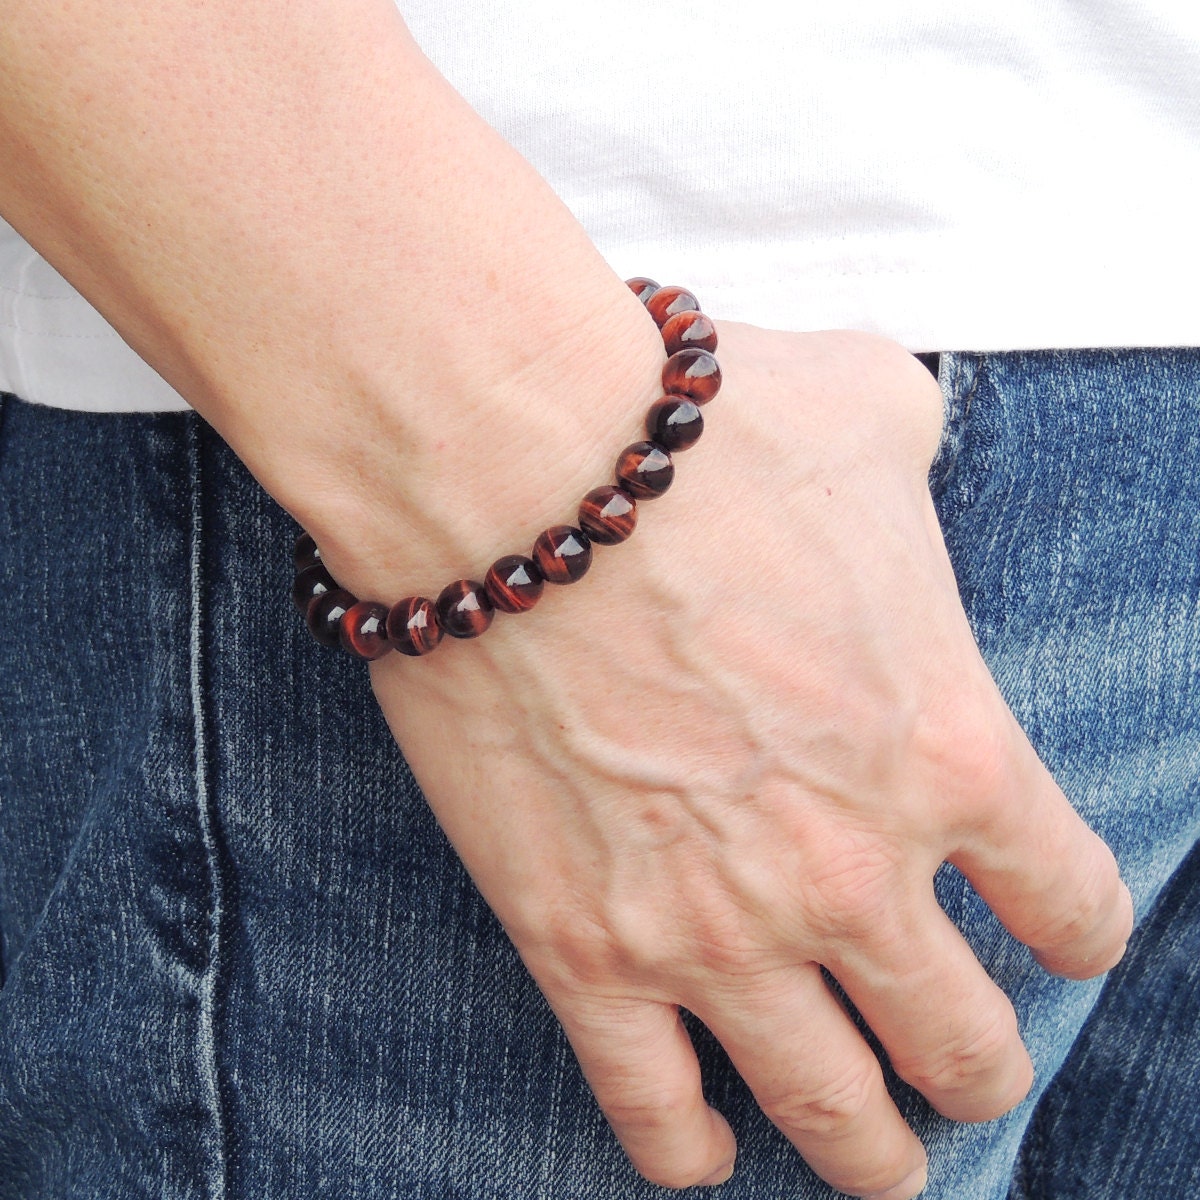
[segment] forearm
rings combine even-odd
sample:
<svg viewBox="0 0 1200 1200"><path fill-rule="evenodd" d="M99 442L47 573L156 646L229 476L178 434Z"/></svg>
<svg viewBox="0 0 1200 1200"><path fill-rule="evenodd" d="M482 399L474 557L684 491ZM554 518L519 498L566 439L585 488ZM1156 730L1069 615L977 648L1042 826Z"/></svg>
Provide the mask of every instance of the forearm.
<svg viewBox="0 0 1200 1200"><path fill-rule="evenodd" d="M202 5L13 0L0 23L0 210L101 310L129 342L222 432L274 495L317 533L352 586L385 591L415 571L431 585L470 568L477 555L517 547L604 472L653 388L662 347L651 325L538 174L464 103L416 48L389 0L246 0Z"/></svg>

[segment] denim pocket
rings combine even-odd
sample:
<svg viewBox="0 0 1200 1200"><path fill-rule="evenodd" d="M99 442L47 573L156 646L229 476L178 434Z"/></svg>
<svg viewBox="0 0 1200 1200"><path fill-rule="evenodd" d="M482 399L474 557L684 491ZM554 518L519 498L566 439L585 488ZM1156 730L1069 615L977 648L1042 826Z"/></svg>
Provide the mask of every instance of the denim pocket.
<svg viewBox="0 0 1200 1200"><path fill-rule="evenodd" d="M199 501L185 417L78 412L27 403L4 396L0 493L0 925L6 978L0 1004L0 1200L71 1196L215 1196L208 1177L221 1170L222 1127L214 1077L220 904L203 801L206 744L197 711L201 626L191 598L197 551L193 522Z"/></svg>
<svg viewBox="0 0 1200 1200"><path fill-rule="evenodd" d="M979 384L984 361L977 355L953 352L947 352L940 355L938 379L943 395L943 423L938 448L929 472L929 487L936 501L945 490L954 472L963 448L966 425Z"/></svg>

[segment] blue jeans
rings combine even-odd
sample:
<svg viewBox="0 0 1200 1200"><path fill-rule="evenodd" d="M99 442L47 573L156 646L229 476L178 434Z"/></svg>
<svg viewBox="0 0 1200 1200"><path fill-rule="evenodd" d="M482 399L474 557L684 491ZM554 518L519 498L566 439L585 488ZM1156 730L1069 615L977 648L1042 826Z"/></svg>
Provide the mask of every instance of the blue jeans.
<svg viewBox="0 0 1200 1200"><path fill-rule="evenodd" d="M315 646L287 602L293 525L198 417L89 415L34 408L8 396L0 413L0 1200L384 1200L646 1200L671 1194L637 1179L614 1142L548 1009L432 819L370 696L362 666ZM1200 1192L1200 711L1200 351L944 355L947 423L930 479L969 618L1001 690L1067 795L1116 850L1142 919L1129 956L1106 982L1068 983L1044 974L950 867L937 878L940 900L1015 1003L1038 1073L1035 1094L1006 1118L979 1127L951 1124L893 1079L895 1096L931 1152L929 1196L941 1200L1183 1200ZM692 1022L710 1096L736 1129L741 1149L735 1178L713 1194L729 1200L814 1200L831 1195L761 1114L713 1040Z"/></svg>

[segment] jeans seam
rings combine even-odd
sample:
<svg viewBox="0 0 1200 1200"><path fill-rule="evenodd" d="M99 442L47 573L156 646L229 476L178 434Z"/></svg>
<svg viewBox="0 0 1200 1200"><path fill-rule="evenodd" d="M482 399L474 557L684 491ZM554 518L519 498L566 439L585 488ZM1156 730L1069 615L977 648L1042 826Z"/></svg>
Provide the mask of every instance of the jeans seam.
<svg viewBox="0 0 1200 1200"><path fill-rule="evenodd" d="M938 381L943 393L944 405L943 429L928 476L931 495L937 500L942 496L955 472L965 439L966 424L970 417L972 405L981 385L984 369L983 359L979 356L960 353L943 353L940 358Z"/></svg>
<svg viewBox="0 0 1200 1200"><path fill-rule="evenodd" d="M205 533L203 514L202 428L198 418L188 419L187 449L190 486L189 621L189 679L193 724L193 746L197 813L208 869L210 892L207 965L200 982L200 1010L197 1049L198 1067L210 1117L210 1143L209 1200L225 1200L227 1175L227 1137L219 1078L216 1043L217 985L222 959L222 929L225 891L213 793L210 783L207 716L205 703L204 634L203 542Z"/></svg>
<svg viewBox="0 0 1200 1200"><path fill-rule="evenodd" d="M5 418L11 401L14 397L0 388L0 470L3 464L5 439L4 434Z"/></svg>

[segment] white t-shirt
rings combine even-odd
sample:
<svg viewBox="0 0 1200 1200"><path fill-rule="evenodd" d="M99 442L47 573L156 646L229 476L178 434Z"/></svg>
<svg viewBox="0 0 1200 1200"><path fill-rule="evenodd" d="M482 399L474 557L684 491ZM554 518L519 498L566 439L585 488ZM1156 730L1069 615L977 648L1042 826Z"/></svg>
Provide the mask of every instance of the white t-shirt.
<svg viewBox="0 0 1200 1200"><path fill-rule="evenodd" d="M551 0L398 0L417 41L460 92L534 164L571 208L617 272L688 283L712 315L794 329L853 327L889 334L914 350L1200 344L1200 5L1194 0L864 0L847 5L790 0L692 0L685 6L618 0L596 7ZM156 409L183 404L70 288L9 229L0 224L0 387L44 403L94 409Z"/></svg>

